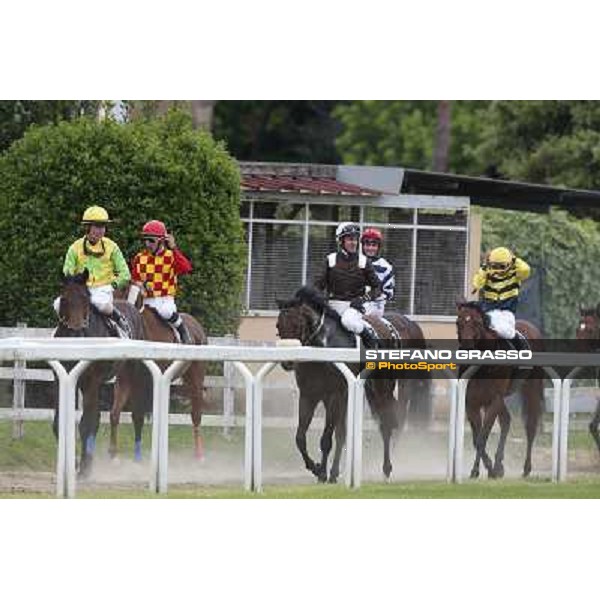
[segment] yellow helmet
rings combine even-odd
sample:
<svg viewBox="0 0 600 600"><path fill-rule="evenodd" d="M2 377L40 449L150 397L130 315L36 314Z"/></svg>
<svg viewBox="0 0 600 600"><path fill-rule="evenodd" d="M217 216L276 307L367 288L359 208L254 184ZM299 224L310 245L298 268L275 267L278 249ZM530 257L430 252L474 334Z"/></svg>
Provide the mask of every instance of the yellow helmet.
<svg viewBox="0 0 600 600"><path fill-rule="evenodd" d="M105 224L111 222L111 221L107 212L105 209L99 206L91 206L86 209L83 215L82 220L82 224L95 224L93 223Z"/></svg>
<svg viewBox="0 0 600 600"><path fill-rule="evenodd" d="M487 260L487 264L492 270L503 271L509 268L514 258L513 254L507 247L497 247L490 252Z"/></svg>

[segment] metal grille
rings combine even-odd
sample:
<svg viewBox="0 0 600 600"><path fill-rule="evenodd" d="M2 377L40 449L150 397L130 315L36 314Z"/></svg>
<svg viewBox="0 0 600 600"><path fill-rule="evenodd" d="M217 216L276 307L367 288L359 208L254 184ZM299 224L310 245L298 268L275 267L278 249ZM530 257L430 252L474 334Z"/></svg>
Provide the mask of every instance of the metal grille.
<svg viewBox="0 0 600 600"><path fill-rule="evenodd" d="M250 310L273 310L277 308L276 300L291 297L300 286L311 283L322 272L327 254L336 250L335 229L337 221L345 218L360 223L362 229L372 225L381 229L384 235L383 256L394 266L396 275L396 296L387 308L407 314L446 316L455 314L455 297L464 292L467 246L467 224L468 214L467 210L418 209L415 222L415 210L407 208L385 208L366 206L361 209L362 221L356 214L359 207L352 205L341 206L293 203L255 202L253 208L244 207L243 211L250 256L246 284L246 302ZM416 236L416 249L412 246Z"/></svg>
<svg viewBox="0 0 600 600"><path fill-rule="evenodd" d="M412 238L413 234L411 229L388 229L382 228L384 239L382 254L393 266L395 270L395 295L393 301L386 304L386 309L397 311L406 314L410 312L411 281L412 243Z"/></svg>
<svg viewBox="0 0 600 600"><path fill-rule="evenodd" d="M311 224L309 228L308 254L307 273L307 283L312 284L316 278L322 274L325 264L326 255L336 250L335 235L335 226L317 225Z"/></svg>
<svg viewBox="0 0 600 600"><path fill-rule="evenodd" d="M282 224L275 223L252 223L252 257L250 299L250 308L272 310L277 308L277 299L284 299L290 297L302 284L303 231L305 226Z"/></svg>
<svg viewBox="0 0 600 600"><path fill-rule="evenodd" d="M415 314L426 315L445 315L454 314L456 296L464 293L464 281L466 265L466 231L420 229L417 234L416 276L415 281Z"/></svg>

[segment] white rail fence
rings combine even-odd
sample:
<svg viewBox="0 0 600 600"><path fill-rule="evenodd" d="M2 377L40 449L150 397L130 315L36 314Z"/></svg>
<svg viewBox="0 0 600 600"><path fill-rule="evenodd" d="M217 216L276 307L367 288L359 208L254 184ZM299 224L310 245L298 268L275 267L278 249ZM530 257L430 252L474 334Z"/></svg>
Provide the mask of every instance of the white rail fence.
<svg viewBox="0 0 600 600"><path fill-rule="evenodd" d="M153 376L153 407L150 488L159 493L166 493L168 484L169 397L171 384L188 361L230 361L242 376L246 386L244 486L249 490L258 491L262 490L262 432L263 424L262 403L264 379L277 363L284 361L315 362L333 362L345 377L348 385L347 437L345 475L345 484L354 488L361 485L364 396L364 380L352 373L345 363L359 363L360 357L359 349L332 349L296 347L191 346L100 338L88 339L8 338L0 341L0 361L11 361L16 365L28 361L47 361L59 379L59 434L57 464L57 496L74 497L76 488L75 467L75 397L78 378L94 360L142 360ZM600 355L587 354L535 353L528 366L542 366L550 377L554 390L553 407L552 474L554 481L565 481L566 475L569 409L571 383L580 368L600 365ZM463 477L463 461L466 389L469 380L481 365L490 364L490 360L468 361L470 366L459 380L450 380L452 397L448 435L448 453L447 476L449 481L460 483ZM552 367L575 366L563 381ZM170 367L162 374L155 361L172 360ZM249 370L247 363L265 363L255 374ZM77 362L68 373L60 361ZM507 359L504 364L518 364Z"/></svg>
<svg viewBox="0 0 600 600"><path fill-rule="evenodd" d="M12 408L0 408L0 420L11 420L13 424L13 439L22 439L25 430L24 421L52 421L54 411L50 409L29 409L25 407L26 393L26 385L27 381L44 382L56 381L56 377L53 369L27 368L26 361L16 361L14 367L0 367L0 380L13 380L13 397ZM243 426L243 419L235 415L235 391L245 389L244 381L230 361L223 363L223 376L206 376L204 382L206 390L222 390L222 414L203 415L202 426L221 427L225 436L229 435L233 427ZM53 328L28 328L25 323L18 323L16 327L0 327L0 340L12 337L35 338L52 338ZM298 391L291 376L285 380L265 382L264 389L288 392L293 402L298 401ZM208 337L208 345L239 345L274 346L274 342L242 342L231 335L220 337ZM265 425L272 427L292 427L295 421L289 417L265 417ZM172 412L169 416L169 424L187 424L190 416ZM109 422L109 412L102 411L101 422L105 423ZM130 413L124 413L122 419L124 423L130 422ZM173 385L179 385L181 381L175 380ZM80 417L81 412L77 409L76 416ZM319 424L321 420L315 419L315 424Z"/></svg>

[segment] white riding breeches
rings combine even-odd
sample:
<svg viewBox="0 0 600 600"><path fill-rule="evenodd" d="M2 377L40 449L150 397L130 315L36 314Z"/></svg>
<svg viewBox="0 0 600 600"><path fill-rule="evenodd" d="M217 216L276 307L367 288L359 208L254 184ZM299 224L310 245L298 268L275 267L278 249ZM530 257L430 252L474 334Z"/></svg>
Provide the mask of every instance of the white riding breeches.
<svg viewBox="0 0 600 600"><path fill-rule="evenodd" d="M505 339L511 339L515 337L516 333L516 319L514 313L508 310L492 310L487 313L490 318L490 327L501 337Z"/></svg>
<svg viewBox="0 0 600 600"><path fill-rule="evenodd" d="M89 287L88 289L90 293L90 301L98 310L102 314L109 316L113 313L114 306L113 301L113 289L111 285L103 285L105 286ZM60 297L55 299L53 305L55 311L58 315L60 306Z"/></svg>
<svg viewBox="0 0 600 600"><path fill-rule="evenodd" d="M362 333L365 326L361 313L357 310L350 307L350 301L330 300L328 305L337 312L341 317L342 326L349 331L359 335Z"/></svg>
<svg viewBox="0 0 600 600"><path fill-rule="evenodd" d="M169 320L178 311L173 296L161 296L159 297L149 297L144 299L144 304L155 309L162 319Z"/></svg>
<svg viewBox="0 0 600 600"><path fill-rule="evenodd" d="M379 300L375 300L364 303L365 315L374 315L382 319L384 314L385 309L386 299L381 299Z"/></svg>

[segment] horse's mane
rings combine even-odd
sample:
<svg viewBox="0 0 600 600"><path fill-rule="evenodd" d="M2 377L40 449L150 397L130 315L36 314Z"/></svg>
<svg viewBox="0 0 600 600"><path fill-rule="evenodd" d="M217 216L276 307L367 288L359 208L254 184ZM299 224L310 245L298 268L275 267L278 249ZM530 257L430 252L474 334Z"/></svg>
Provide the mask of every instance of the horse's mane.
<svg viewBox="0 0 600 600"><path fill-rule="evenodd" d="M482 309L481 304L477 301L466 301L458 304L457 307L459 309L472 309L476 311L482 318L483 324L486 329L490 329L490 318L488 314Z"/></svg>
<svg viewBox="0 0 600 600"><path fill-rule="evenodd" d="M600 317L600 312L597 307L589 308L581 307L580 310L580 315L585 317L586 316L596 317L596 318Z"/></svg>
<svg viewBox="0 0 600 600"><path fill-rule="evenodd" d="M467 308L476 310L478 312L483 315L484 313L479 302L475 301L466 301L459 304L457 308Z"/></svg>
<svg viewBox="0 0 600 600"><path fill-rule="evenodd" d="M294 299L299 302L307 305L317 312L322 313L339 322L341 321L339 314L328 305L326 297L321 292L314 288L309 286L304 286L295 293Z"/></svg>

